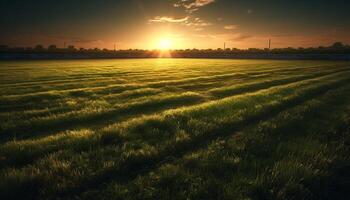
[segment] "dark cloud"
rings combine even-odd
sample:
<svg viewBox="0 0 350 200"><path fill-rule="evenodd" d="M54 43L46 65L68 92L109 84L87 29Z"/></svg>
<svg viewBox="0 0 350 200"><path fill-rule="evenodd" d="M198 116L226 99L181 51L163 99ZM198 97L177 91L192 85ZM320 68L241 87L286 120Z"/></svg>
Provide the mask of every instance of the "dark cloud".
<svg viewBox="0 0 350 200"><path fill-rule="evenodd" d="M74 37L60 36L50 35L46 35L46 37L57 40L60 40L68 42L79 43L91 43L98 42L101 40L94 39L90 39L79 37Z"/></svg>
<svg viewBox="0 0 350 200"><path fill-rule="evenodd" d="M247 39L253 38L253 36L251 35L242 34L238 34L232 38L231 41L236 41L234 42L243 41Z"/></svg>

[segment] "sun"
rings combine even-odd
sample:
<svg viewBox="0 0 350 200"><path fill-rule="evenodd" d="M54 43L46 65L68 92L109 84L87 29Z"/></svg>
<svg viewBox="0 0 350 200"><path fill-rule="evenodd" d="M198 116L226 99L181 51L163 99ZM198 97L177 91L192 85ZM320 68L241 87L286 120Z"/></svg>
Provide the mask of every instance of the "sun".
<svg viewBox="0 0 350 200"><path fill-rule="evenodd" d="M172 40L171 40L167 38L163 38L159 40L159 49L163 50L167 50L171 48L173 43Z"/></svg>

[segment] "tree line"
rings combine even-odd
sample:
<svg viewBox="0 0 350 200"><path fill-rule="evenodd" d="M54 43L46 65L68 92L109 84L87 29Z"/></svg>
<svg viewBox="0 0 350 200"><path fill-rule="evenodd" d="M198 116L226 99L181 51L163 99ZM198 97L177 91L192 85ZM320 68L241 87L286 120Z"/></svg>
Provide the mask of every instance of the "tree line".
<svg viewBox="0 0 350 200"><path fill-rule="evenodd" d="M257 55L300 54L350 54L350 46L341 42L335 42L334 44L324 47L324 46L304 48L294 48L290 47L286 48L261 49L257 48L242 49L232 48L220 49L222 48L214 49L191 49L169 50L168 54L172 57L233 57L239 55ZM65 48L60 48L55 45L50 45L46 47L42 45L37 45L34 47L11 47L4 45L0 45L0 53L15 54L55 54L78 55L95 56L118 57L154 57L158 57L162 54L161 50L146 50L138 49L116 50L94 48L90 49L80 48L70 45ZM168 55L164 55L165 58Z"/></svg>

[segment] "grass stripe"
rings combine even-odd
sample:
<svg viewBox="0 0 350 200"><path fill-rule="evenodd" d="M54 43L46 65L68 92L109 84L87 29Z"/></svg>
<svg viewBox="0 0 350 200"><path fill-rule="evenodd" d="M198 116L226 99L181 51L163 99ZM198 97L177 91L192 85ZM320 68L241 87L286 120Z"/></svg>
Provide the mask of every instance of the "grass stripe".
<svg viewBox="0 0 350 200"><path fill-rule="evenodd" d="M112 183L106 186L104 191L99 190L100 198L110 195L115 197L124 199L135 198L136 190L138 198L145 198L145 195L155 199L161 199L168 194L167 190L164 190L160 183L166 184L170 190L176 190L177 186L171 183L176 181L178 185L185 184L187 179L193 181L200 186L192 191L191 187L187 187L182 190L197 196L201 192L206 192L210 186L212 190L218 187L222 190L227 187L233 186L244 185L248 181L257 184L264 192L269 193L273 189L269 188L271 176L265 168L273 169L275 164L279 160L286 160L291 159L285 157L300 157L303 159L310 160L318 150L324 148L319 143L315 142L316 138L310 138L310 127L314 126L315 115L321 117L315 113L323 113L322 119L327 120L331 119L330 115L333 115L338 123L328 123L337 128L343 120L339 120L340 112L350 117L348 112L350 108L350 98L342 98L344 94L350 94L350 88L347 86L337 90L328 92L327 94L320 98L310 100L300 105L288 109L278 114L277 116L245 128L238 135L221 138L212 142L207 146L196 151L187 153L179 159L173 160L163 164L152 170L144 176L140 176L136 179L124 185L117 183ZM221 196L210 196L214 193L207 193L212 199L221 199L229 195L232 199L246 198L255 193L257 189L251 186L246 186L250 189L248 196L239 196L247 193L241 190L236 193L227 189L220 194ZM150 194L140 188L153 188ZM208 182L207 184L197 183L198 177L201 177L201 182ZM321 130L317 134L321 135L329 130ZM252 160L259 163L254 166L250 164ZM314 189L316 194L323 190ZM307 138L306 140L297 139L298 137ZM307 145L313 146L312 148L304 147ZM296 141L297 145L294 145L292 141ZM175 195L181 194L178 190ZM259 180L263 175L265 179ZM293 151L288 147L294 147ZM310 150L310 154L304 154ZM220 184L214 184L215 180ZM259 181L265 181L265 183L259 183ZM277 183L281 185L287 183ZM297 175L290 174L292 177ZM128 192L121 193L123 190ZM173 196L175 199L180 197ZM184 177L180 174L186 174ZM292 156L289 155L293 152Z"/></svg>
<svg viewBox="0 0 350 200"><path fill-rule="evenodd" d="M291 85L296 85L300 84L302 85L307 83L310 84L307 82L314 82L312 81L320 82L325 81L330 78L338 78L336 77L340 75L338 74L334 75L329 75L325 77L316 79L306 80L300 83L294 83ZM222 103L223 100L218 100L220 101L215 101L208 103L203 104L205 105L194 106L187 108L190 110L194 110L199 107L207 107L207 105L214 105ZM239 96L239 98L248 98L248 101L250 96L266 92L267 91L269 92L269 90L266 90L265 91L258 93L254 93L250 95L247 96L249 97ZM25 143L17 142L17 146L26 146L26 141L23 142ZM28 150L22 149L28 152L22 154L25 155L30 154L31 150ZM286 86L281 86L277 88L289 88L290 86L288 85ZM150 140L148 139L153 137L149 136L149 138L144 138L143 137L144 141ZM179 111L180 115L182 113L184 109L180 109ZM111 129L115 126L110 126L110 127L106 129ZM62 146L59 139L59 144L61 145L54 145L57 146ZM272 88L272 91L276 91L276 88ZM20 163L22 163L18 160L15 162ZM11 152L13 152L16 150L12 149ZM240 102L244 102L244 100L240 100ZM342 75L341 73L341 75L346 77L346 75ZM209 114L205 114L209 116L211 115ZM52 145L49 145L49 147L52 147ZM154 139L157 141L158 138ZM234 100L236 98L234 97L233 97ZM233 98L228 98L228 99L232 99ZM141 124L144 122L140 122ZM222 111L217 111L220 112ZM70 119L72 118L67 118ZM25 159L28 160L30 159Z"/></svg>
<svg viewBox="0 0 350 200"><path fill-rule="evenodd" d="M26 124L16 124L17 130L12 130L3 126L2 127L3 130L0 133L2 132L7 134L9 139L14 135L31 127L33 131L44 131L50 129L56 131L63 130L61 129L55 129L55 127L64 125L70 127L72 127L63 120L69 118L69 122L75 125L81 121L84 125L84 120L88 119L92 119L97 120L98 116L103 116L105 120L119 113L120 111L114 109L109 111L108 108L104 111L102 110L91 111L90 113L86 113L86 110L76 111L69 113L64 113L60 115L56 115L34 119L34 121L25 121ZM332 74L328 72L329 73L320 73L309 75L302 76L298 77L294 77L282 79L278 79L261 83L260 82L256 83L239 85L233 88L227 88L218 89L218 91L224 91L224 95L220 95L220 97L225 95L232 94L236 93L237 94L245 92L253 91L266 88L273 86L277 84L286 84L291 82L303 80L309 78L313 78L318 76L328 74ZM338 73L346 70L337 70L333 73ZM62 123L56 123L61 119ZM104 108L99 107L100 110ZM19 138L22 136L18 134ZM42 126L43 123L46 126ZM86 115L79 114L81 113Z"/></svg>
<svg viewBox="0 0 350 200"><path fill-rule="evenodd" d="M190 136L192 142L184 141L180 141L176 143L166 145L163 147L159 147L159 153L154 154L155 152L148 154L149 146L144 146L144 154L139 154L141 149L134 149L134 153L126 154L122 155L119 168L111 167L109 171L108 168L103 173L87 182L84 181L87 187L91 187L91 183L99 183L104 182L112 178L131 177L140 172L139 168L134 171L137 164L138 168L141 165L147 168L147 166L159 163L162 160L170 155L176 157L191 149L198 144L203 144L204 141L209 141L221 135L219 134L210 134L210 132L217 133L225 133L225 130L230 133L236 128L240 126L239 124L246 125L246 121L252 123L257 120L261 120L261 116L270 116L272 112L278 113L280 111L293 105L301 103L306 100L321 94L332 88L335 88L346 83L347 79L343 79L342 81L330 80L326 83L322 83L323 79L316 81L309 81L309 83L299 84L300 89L298 90L297 94L293 94L297 85L294 87L282 87L269 92L262 92L254 95L248 95L244 97L240 97L242 100L237 102L237 98L222 100L221 104L213 104L209 107L199 106L194 110L190 111L190 110L181 111L180 115L175 115L178 118L182 118L186 115L190 115L192 117L198 117L199 114L204 112L208 114L214 111L219 111L217 105L226 110L226 106L232 107L233 105L242 106L242 103L246 102L244 107L246 106L250 107L256 103L261 107L260 111L255 111L256 105L253 110L246 111L231 119L227 119L227 122L220 120L212 123L217 124L217 127L222 127L224 130L215 128L210 128L202 133L196 126L192 125L186 128L189 124L180 125L187 130L191 130L199 135ZM270 103L266 102L281 96L281 95L285 96L281 101ZM180 120L174 120L174 113L170 115L172 116L166 115L167 120L176 121ZM263 107L262 98L267 99L264 101L268 104ZM206 115L201 115L203 120L213 120L209 118L206 119L202 116L212 116L204 114ZM222 116L220 112L215 117ZM143 121L141 128L146 124ZM243 119L238 116L245 116ZM233 112L232 108L229 112ZM304 86L309 85L308 88ZM200 108L205 108L204 110Z"/></svg>

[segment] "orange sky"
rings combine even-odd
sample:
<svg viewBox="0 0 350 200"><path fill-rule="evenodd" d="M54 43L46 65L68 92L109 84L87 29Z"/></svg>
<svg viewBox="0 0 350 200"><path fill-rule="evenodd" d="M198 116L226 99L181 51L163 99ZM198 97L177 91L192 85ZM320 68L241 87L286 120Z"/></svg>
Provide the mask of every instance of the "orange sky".
<svg viewBox="0 0 350 200"><path fill-rule="evenodd" d="M293 47L326 46L338 41L350 43L350 20L346 20L350 17L350 1L336 0L297 0L291 1L269 0L264 1L258 0L157 0L108 0L104 1L84 0L38 1L2 0L0 4L0 24L3 30L0 34L0 44L15 46L32 46L39 44L46 46L52 44L62 48L64 44L87 48L104 48L113 49L115 42L120 49L156 49L162 47L161 43L168 40L168 47L174 49L196 48L201 49L214 48L223 48L224 42L228 48L264 48L268 46L268 39L272 38L272 47Z"/></svg>

